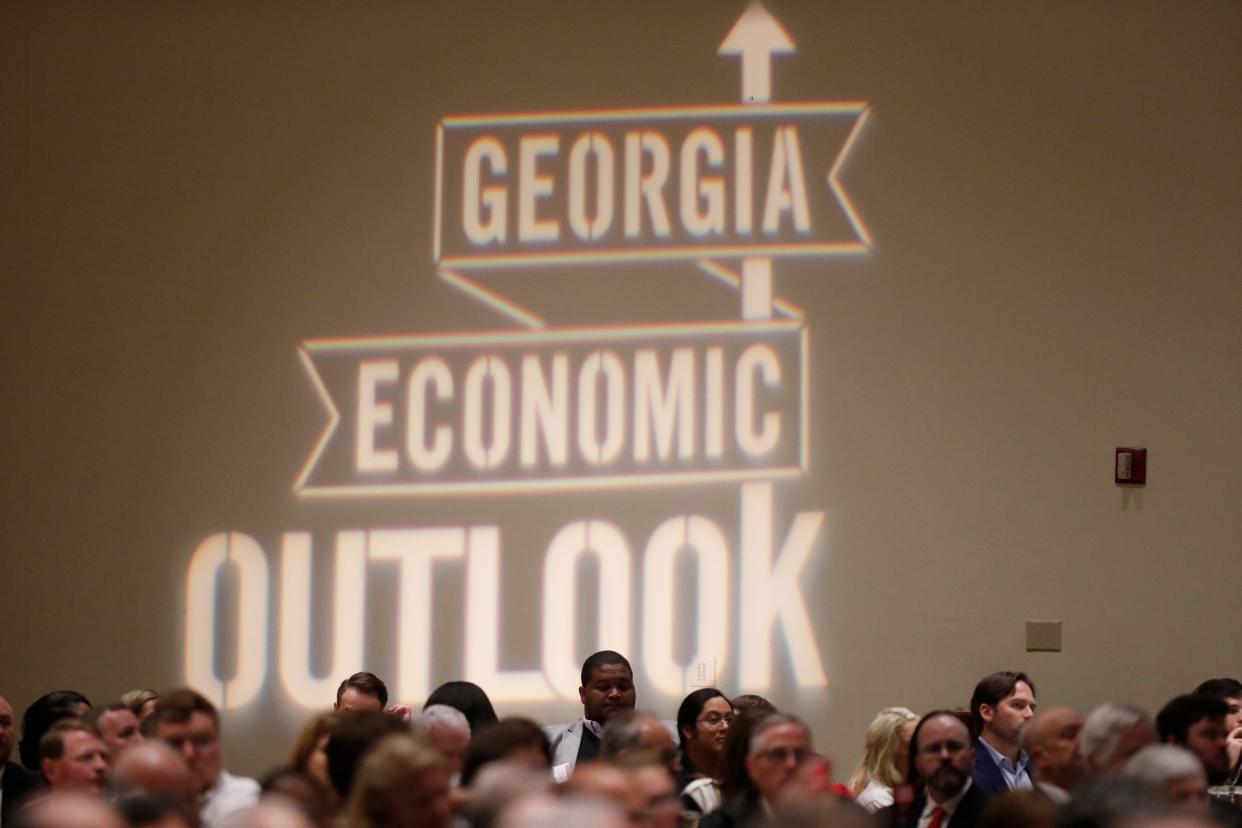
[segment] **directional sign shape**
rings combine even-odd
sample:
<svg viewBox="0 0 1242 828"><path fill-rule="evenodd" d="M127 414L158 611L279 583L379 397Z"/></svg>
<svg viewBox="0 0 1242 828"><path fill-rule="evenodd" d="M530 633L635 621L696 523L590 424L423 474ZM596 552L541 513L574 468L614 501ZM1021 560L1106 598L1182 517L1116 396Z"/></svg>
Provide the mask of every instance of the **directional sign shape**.
<svg viewBox="0 0 1242 828"><path fill-rule="evenodd" d="M758 2L751 2L721 42L717 54L741 59L741 103L583 110L446 115L437 126L433 262L441 280L526 328L542 329L547 323L539 312L514 301L512 279L529 270L624 263L692 262L716 277L732 272L718 262L736 262L746 319L765 319L774 311L789 314L773 291L773 265L777 260L867 255L873 247L872 235L841 183L841 172L869 115L868 102L856 100L772 102L772 57L797 51L785 27Z"/></svg>
<svg viewBox="0 0 1242 828"><path fill-rule="evenodd" d="M771 99L771 59L773 54L793 54L796 50L793 41L780 23L759 2L752 2L735 24L720 46L717 54L724 56L740 55L742 67L742 100L751 103L765 103Z"/></svg>

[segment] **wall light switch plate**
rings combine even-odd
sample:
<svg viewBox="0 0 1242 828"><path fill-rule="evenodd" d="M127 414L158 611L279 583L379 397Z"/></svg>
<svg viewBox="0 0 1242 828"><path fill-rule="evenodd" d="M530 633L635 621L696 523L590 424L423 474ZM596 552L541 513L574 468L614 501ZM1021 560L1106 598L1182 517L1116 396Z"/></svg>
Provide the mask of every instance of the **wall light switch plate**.
<svg viewBox="0 0 1242 828"><path fill-rule="evenodd" d="M698 659L687 668L686 685L692 689L716 686L716 659L712 657L703 657Z"/></svg>
<svg viewBox="0 0 1242 828"><path fill-rule="evenodd" d="M1115 452L1115 484L1145 485L1147 453L1145 448L1116 447Z"/></svg>
<svg viewBox="0 0 1242 828"><path fill-rule="evenodd" d="M1062 623L1058 621L1027 621L1026 622L1026 652L1060 652L1062 648Z"/></svg>

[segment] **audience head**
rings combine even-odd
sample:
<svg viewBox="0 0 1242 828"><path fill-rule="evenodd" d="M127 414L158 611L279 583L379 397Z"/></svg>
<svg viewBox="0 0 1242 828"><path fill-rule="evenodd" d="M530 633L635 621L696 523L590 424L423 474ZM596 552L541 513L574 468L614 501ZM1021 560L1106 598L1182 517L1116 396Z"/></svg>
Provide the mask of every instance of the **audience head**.
<svg viewBox="0 0 1242 828"><path fill-rule="evenodd" d="M1073 798L1059 810L1056 828L1132 828L1169 814L1172 804L1163 793L1147 783L1136 778L1115 773L1107 773L1087 778L1075 791Z"/></svg>
<svg viewBox="0 0 1242 828"><path fill-rule="evenodd" d="M333 788L342 801L347 801L361 762L368 752L388 735L408 733L408 729L404 724L389 716L377 711L364 711L340 717L332 729L326 747L328 776Z"/></svg>
<svg viewBox="0 0 1242 828"><path fill-rule="evenodd" d="M571 794L559 797L543 796L528 796L516 802L507 810L501 814L497 822L498 828L546 828L551 825L560 828L625 828L632 825L625 812L610 801L595 795Z"/></svg>
<svg viewBox="0 0 1242 828"><path fill-rule="evenodd" d="M312 822L297 806L297 804L282 797L262 799L258 804L241 811L229 819L227 828L312 828Z"/></svg>
<svg viewBox="0 0 1242 828"><path fill-rule="evenodd" d="M451 811L449 770L442 755L407 732L388 735L363 757L349 799L347 824L351 828L443 828L450 824Z"/></svg>
<svg viewBox="0 0 1242 828"><path fill-rule="evenodd" d="M89 700L79 692L71 690L59 690L41 696L26 709L22 717L21 738L19 745L20 763L28 769L37 770L40 764L39 746L43 735L58 721L65 719L84 719L89 713L91 706Z"/></svg>
<svg viewBox="0 0 1242 828"><path fill-rule="evenodd" d="M470 787L485 765L501 760L538 771L545 771L551 766L552 750L547 734L535 721L522 717L508 717L482 729L474 735L467 749L461 775L461 785Z"/></svg>
<svg viewBox="0 0 1242 828"><path fill-rule="evenodd" d="M939 710L924 715L917 724L911 738L909 784L925 786L929 796L937 802L947 801L958 794L970 778L975 759L970 731L966 724L953 711Z"/></svg>
<svg viewBox="0 0 1242 828"><path fill-rule="evenodd" d="M647 762L634 765L630 770L632 782L640 795L640 813L644 823L651 828L676 828L680 825L683 811L675 778L664 764Z"/></svg>
<svg viewBox="0 0 1242 828"><path fill-rule="evenodd" d="M14 716L12 707L4 697L0 696L0 767L9 761L15 744Z"/></svg>
<svg viewBox="0 0 1242 828"><path fill-rule="evenodd" d="M918 718L912 711L904 707L890 707L882 710L874 717L866 732L864 754L850 779L849 786L853 793L857 794L874 781L887 788L892 788L904 782L909 763L909 746Z"/></svg>
<svg viewBox="0 0 1242 828"><path fill-rule="evenodd" d="M413 723L414 732L442 754L445 758L451 775L455 780L459 779L465 754L471 739L471 728L465 715L458 709L445 705L433 705L425 708L415 719Z"/></svg>
<svg viewBox="0 0 1242 828"><path fill-rule="evenodd" d="M715 688L701 688L690 693L683 700L677 712L677 726L683 765L687 768L705 775L714 776L717 770L734 712L732 704L726 696Z"/></svg>
<svg viewBox="0 0 1242 828"><path fill-rule="evenodd" d="M97 728L108 750L113 763L128 749L144 742L145 738L141 732L139 719L124 703L117 702L107 706L93 710L87 720Z"/></svg>
<svg viewBox="0 0 1242 828"><path fill-rule="evenodd" d="M468 721L472 734L480 731L485 727L498 721L498 717L490 700L485 691L476 684L466 681L450 681L439 686L433 691L424 704L424 710L434 705L446 705L462 712Z"/></svg>
<svg viewBox="0 0 1242 828"><path fill-rule="evenodd" d="M979 681L974 690L970 704L970 711L975 731L993 747L998 749L1017 748L1020 744L1022 732L1027 722L1034 714L1036 707L1034 685L1024 672L1003 671L990 674Z"/></svg>
<svg viewBox="0 0 1242 828"><path fill-rule="evenodd" d="M75 790L101 796L106 786L109 766L107 749L97 730L80 719L65 719L57 722L44 734L40 741L41 770L50 787L59 790Z"/></svg>
<svg viewBox="0 0 1242 828"><path fill-rule="evenodd" d="M291 770L307 775L329 790L333 789L328 773L326 748L332 729L339 720L338 715L332 712L321 712L310 719L302 729L293 746L287 765Z"/></svg>
<svg viewBox="0 0 1242 828"><path fill-rule="evenodd" d="M125 692L120 696L119 701L131 710L141 723L154 711L159 695L155 690L147 688L140 688Z"/></svg>
<svg viewBox="0 0 1242 828"><path fill-rule="evenodd" d="M811 739L809 729L801 720L790 714L772 713L759 720L751 731L745 768L758 793L770 803L794 775L798 768L812 753Z"/></svg>
<svg viewBox="0 0 1242 828"><path fill-rule="evenodd" d="M613 804L634 823L641 822L641 813L643 806L643 798L627 769L614 764L600 761L593 761L577 765L571 778L561 786L564 793L585 797L594 797Z"/></svg>
<svg viewBox="0 0 1242 828"><path fill-rule="evenodd" d="M768 828L877 828L877 820L863 807L849 798L840 796L820 796L811 799L783 805L765 824Z"/></svg>
<svg viewBox="0 0 1242 828"><path fill-rule="evenodd" d="M1207 779L1201 762L1194 754L1184 748L1167 744L1153 744L1142 749L1129 759L1123 768L1124 773L1144 781L1162 790L1174 800L1196 807L1207 808Z"/></svg>
<svg viewBox="0 0 1242 828"><path fill-rule="evenodd" d="M777 712L777 708L769 701L764 697L754 694L743 694L735 697L730 701L736 715L741 715L744 711L755 710L761 713L773 713Z"/></svg>
<svg viewBox="0 0 1242 828"><path fill-rule="evenodd" d="M371 672L358 672L343 680L338 688L333 711L340 712L383 711L388 703L388 690L383 681Z"/></svg>
<svg viewBox="0 0 1242 828"><path fill-rule="evenodd" d="M200 792L205 792L216 784L223 768L223 763L218 714L213 704L198 692L188 688L177 688L159 697L155 709L144 724L144 731L150 736L166 743L182 755L198 783Z"/></svg>
<svg viewBox="0 0 1242 828"><path fill-rule="evenodd" d="M163 796L156 794L135 793L118 797L111 803L129 828L191 828L192 823L188 822L176 803Z"/></svg>
<svg viewBox="0 0 1242 828"><path fill-rule="evenodd" d="M752 790L754 786L747 772L746 763L749 753L751 735L756 723L772 714L757 707L753 707L737 712L727 734L719 768L719 776L722 798L727 800L745 791Z"/></svg>
<svg viewBox="0 0 1242 828"><path fill-rule="evenodd" d="M338 799L331 789L307 774L283 766L260 779L261 801L280 800L293 805L312 825L329 826L335 818Z"/></svg>
<svg viewBox="0 0 1242 828"><path fill-rule="evenodd" d="M192 827L198 824L200 781L191 770L184 756L164 742L152 740L132 747L116 760L112 769L111 788L117 798L145 795L159 797L175 805L186 824Z"/></svg>
<svg viewBox="0 0 1242 828"><path fill-rule="evenodd" d="M14 828L126 828L125 823L115 809L109 806L102 798L77 791L54 791L48 795L35 798L19 811L13 821Z"/></svg>
<svg viewBox="0 0 1242 828"><path fill-rule="evenodd" d="M1195 695L1205 695L1220 699L1226 703L1227 709L1225 724L1226 730L1230 732L1242 726L1242 682L1232 678L1215 678L1203 682L1193 691Z"/></svg>
<svg viewBox="0 0 1242 828"><path fill-rule="evenodd" d="M525 797L541 795L549 789L551 782L547 769L547 763L537 769L521 759L499 759L477 769L477 773L472 778L472 794L465 806L463 815L472 828L492 828L502 812ZM494 729L494 725L481 731L480 735ZM468 783L463 771L463 784ZM501 720L500 724L511 720ZM475 748L472 742L471 751Z"/></svg>
<svg viewBox="0 0 1242 828"><path fill-rule="evenodd" d="M604 729L599 754L602 759L615 760L621 757L638 755L652 762L658 762L672 773L679 773L681 769L680 754L669 730L658 720L648 714L631 710L612 717Z"/></svg>
<svg viewBox="0 0 1242 828"><path fill-rule="evenodd" d="M1028 722L1023 735L1023 746L1028 755L1038 781L1052 784L1064 790L1069 790L1081 779L1086 770L1086 762L1081 752L1080 735L1083 725L1082 715L1067 707L1056 707L1037 714Z"/></svg>
<svg viewBox="0 0 1242 828"><path fill-rule="evenodd" d="M989 800L981 813L978 824L979 828L1052 828L1055 824L1057 809L1050 797L1037 789L1020 789L1003 792Z"/></svg>
<svg viewBox="0 0 1242 828"><path fill-rule="evenodd" d="M1230 769L1226 745L1228 733L1225 728L1227 705L1220 699L1208 696L1185 695L1176 697L1166 704L1157 715L1156 724L1160 742L1181 746L1195 754L1202 763L1210 784L1219 784L1225 781Z"/></svg>
<svg viewBox="0 0 1242 828"><path fill-rule="evenodd" d="M1090 767L1097 771L1111 772L1119 770L1132 755L1142 748L1157 741L1156 730L1150 718L1144 710L1134 705L1108 702L1097 707L1087 715L1080 733L1080 749Z"/></svg>
<svg viewBox="0 0 1242 828"><path fill-rule="evenodd" d="M627 659L616 651L604 650L593 654L584 662L581 673L582 686L578 689L584 709L584 718L602 724L618 714L635 708L636 696L632 669Z"/></svg>

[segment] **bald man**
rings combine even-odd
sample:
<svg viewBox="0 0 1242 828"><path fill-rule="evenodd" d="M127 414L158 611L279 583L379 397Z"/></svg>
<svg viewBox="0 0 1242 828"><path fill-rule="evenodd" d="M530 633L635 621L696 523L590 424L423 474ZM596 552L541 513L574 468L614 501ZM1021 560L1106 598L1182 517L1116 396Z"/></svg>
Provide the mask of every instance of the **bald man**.
<svg viewBox="0 0 1242 828"><path fill-rule="evenodd" d="M118 797L140 794L158 795L165 798L175 805L188 826L196 827L199 823L198 783L183 755L162 741L148 741L134 746L125 752L114 764L112 778L113 793Z"/></svg>
<svg viewBox="0 0 1242 828"><path fill-rule="evenodd" d="M1080 751L1079 736L1083 726L1083 717L1076 711L1067 707L1057 707L1039 713L1028 721L1023 731L1023 747L1030 759L1037 787L1059 804L1069 800L1068 792L1086 774L1087 764Z"/></svg>

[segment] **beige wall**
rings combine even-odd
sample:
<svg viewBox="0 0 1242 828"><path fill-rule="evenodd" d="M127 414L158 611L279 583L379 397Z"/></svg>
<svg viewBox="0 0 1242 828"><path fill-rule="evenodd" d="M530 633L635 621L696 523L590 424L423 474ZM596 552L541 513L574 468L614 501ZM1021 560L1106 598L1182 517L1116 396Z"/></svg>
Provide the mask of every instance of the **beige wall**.
<svg viewBox="0 0 1242 828"><path fill-rule="evenodd" d="M1240 673L1232 620L1242 516L1242 284L1238 269L1242 190L1242 7L1234 3L774 3L800 51L776 62L776 97L795 100L866 99L873 112L844 178L877 243L866 257L777 266L777 293L806 308L811 347L811 465L805 478L776 484L777 526L808 509L827 516L802 582L831 689L798 692L778 643L771 697L804 713L846 774L873 710L900 702L918 710L964 702L979 674L1018 667L1034 675L1043 701L1087 707L1111 698L1154 706L1208 676ZM735 101L738 65L714 53L742 6L705 0L672 4L344 3L150 4L7 2L0 6L0 233L4 278L4 364L0 690L20 709L44 691L71 685L102 701L130 687L183 682L185 582L190 553L212 532L247 532L275 559L282 531L313 530L318 551L342 528L491 524L504 532L506 666L538 666L539 573L548 539L565 522L591 514L618 523L637 553L656 524L669 514L703 511L736 536L737 485L549 498L307 503L290 490L324 420L296 353L305 338L504 328L502 318L435 279L430 244L435 123L447 114ZM552 274L521 286L553 325L736 318L737 297L688 266L658 265L639 270ZM232 765L254 774L278 760L306 712L289 705L272 662L258 700L226 717ZM460 569L447 568L438 580L436 681L461 674ZM371 568L367 664L394 673L392 569ZM1112 484L1112 449L1122 444L1149 448L1149 485L1135 493ZM1063 653L1024 653L1025 619L1063 620ZM510 705L548 721L571 716L573 704ZM671 718L677 700L646 693L642 702Z"/></svg>

